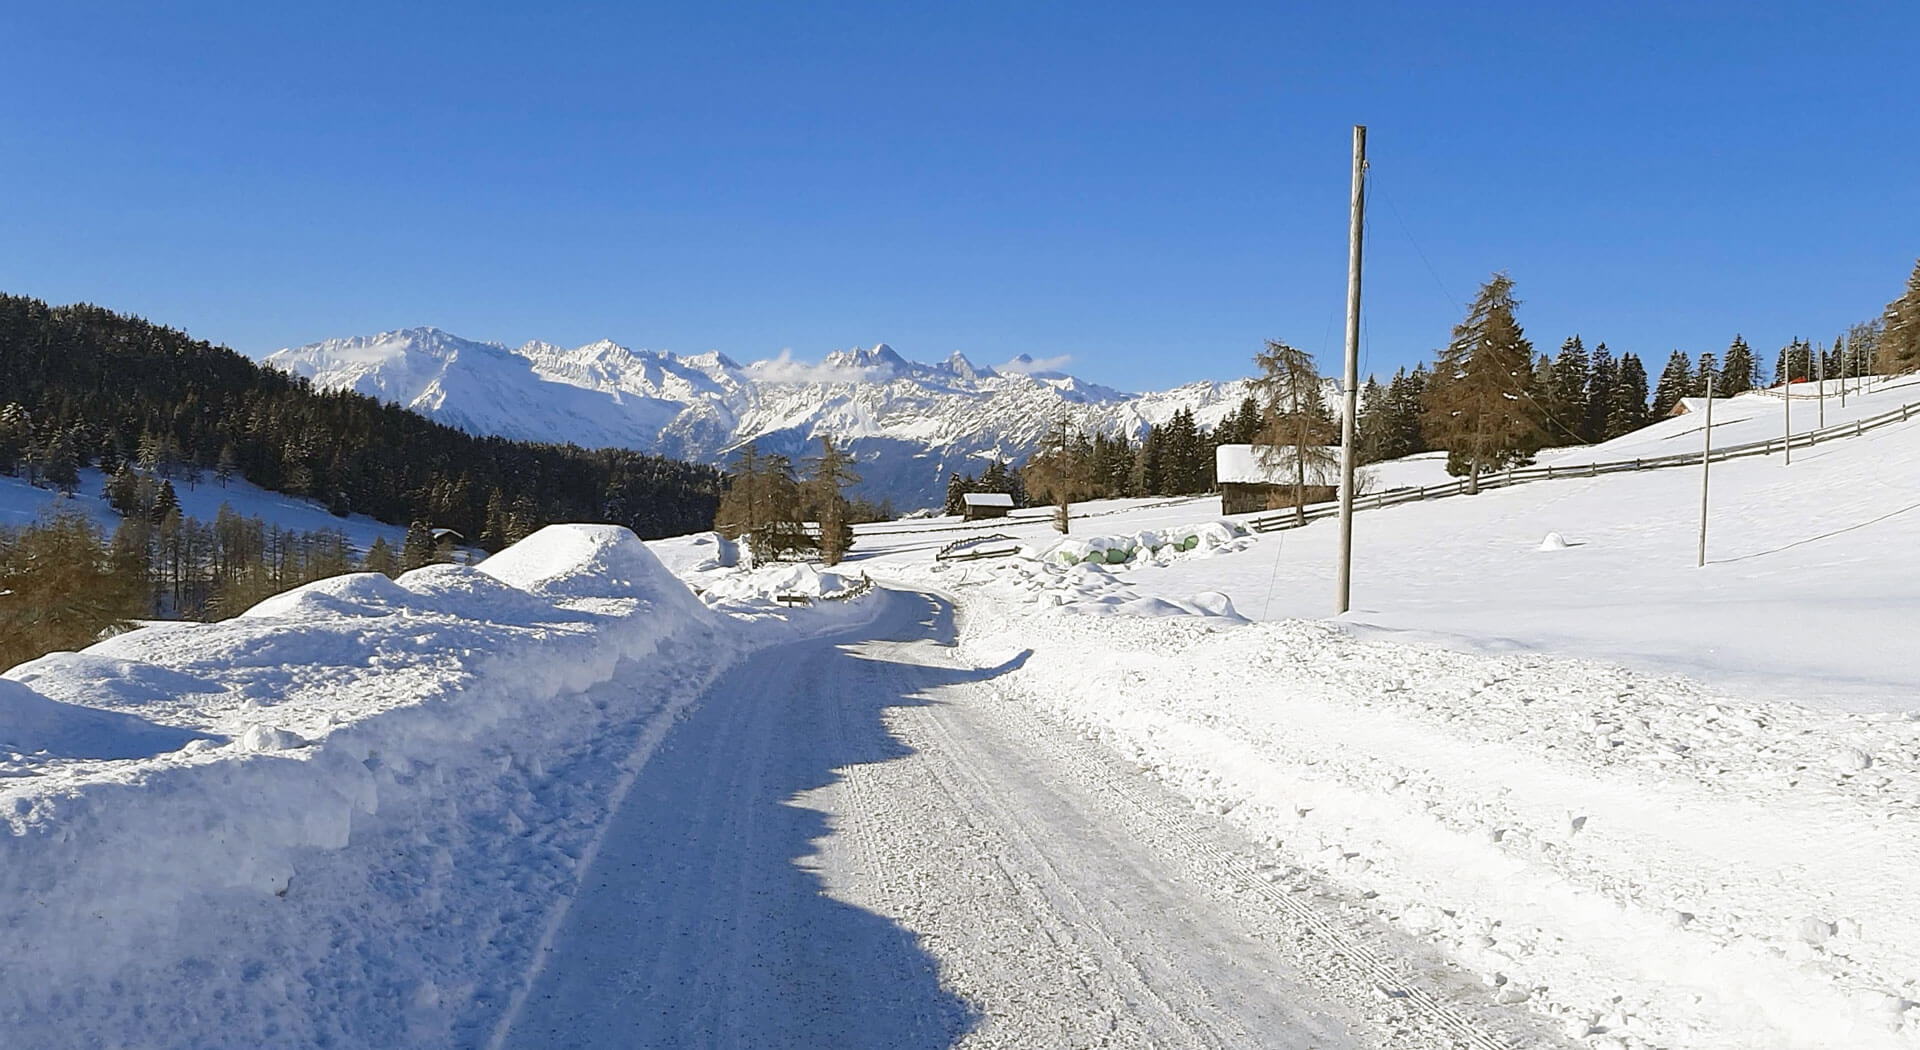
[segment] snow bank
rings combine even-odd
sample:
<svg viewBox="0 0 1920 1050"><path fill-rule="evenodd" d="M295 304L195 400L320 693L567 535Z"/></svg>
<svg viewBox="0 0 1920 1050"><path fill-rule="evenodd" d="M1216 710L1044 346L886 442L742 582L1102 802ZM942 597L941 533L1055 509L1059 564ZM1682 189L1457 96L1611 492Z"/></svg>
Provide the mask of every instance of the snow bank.
<svg viewBox="0 0 1920 1050"><path fill-rule="evenodd" d="M684 578L691 573L704 572L732 567L738 564L739 558L738 544L714 530L683 536L647 541L647 546L671 572Z"/></svg>
<svg viewBox="0 0 1920 1050"><path fill-rule="evenodd" d="M1245 549L1252 541L1245 527L1232 522L1216 521L1113 536L1065 537L1049 545L1037 545L1027 551L1030 557L1066 566L1084 563L1115 565L1151 563L1165 565L1181 554L1227 552Z"/></svg>
<svg viewBox="0 0 1920 1050"><path fill-rule="evenodd" d="M994 586L957 590L965 605L964 654L984 667L1028 651L1028 658L994 685L1111 745L1202 807L1227 816L1267 851L1276 876L1304 893L1320 886L1435 946L1477 980L1459 993L1461 1009L1541 1011L1587 1048L1913 1048L1920 1042L1920 840L1913 827L1920 790L1920 721L1896 715L1850 715L1730 698L1683 679L1650 677L1607 665L1530 655L1488 656L1358 640L1338 625L1300 621L1232 626L1194 618L1095 621L998 601Z"/></svg>
<svg viewBox="0 0 1920 1050"><path fill-rule="evenodd" d="M728 607L773 605L783 596L802 596L812 600L840 598L861 587L862 578L820 569L805 563L778 563L747 570L741 570L708 577L701 598L711 605Z"/></svg>
<svg viewBox="0 0 1920 1050"><path fill-rule="evenodd" d="M8 1045L256 1047L266 1045L476 1045L512 996L536 949L549 907L569 889L618 784L733 651L714 616L627 530L607 526L550 526L477 568L434 566L391 580L368 574L337 577L276 597L225 623L125 633L80 653L54 654L10 670L0 684L0 1001Z"/></svg>

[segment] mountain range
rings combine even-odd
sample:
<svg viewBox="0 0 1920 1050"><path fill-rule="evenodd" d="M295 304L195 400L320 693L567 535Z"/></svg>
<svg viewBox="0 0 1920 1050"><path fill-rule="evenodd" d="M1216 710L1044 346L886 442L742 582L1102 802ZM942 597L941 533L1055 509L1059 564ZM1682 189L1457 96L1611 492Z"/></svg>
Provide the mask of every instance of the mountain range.
<svg viewBox="0 0 1920 1050"><path fill-rule="evenodd" d="M831 436L853 454L864 479L857 494L907 507L938 505L948 472L977 474L995 457L1018 464L1063 416L1087 431L1138 437L1186 408L1206 427L1232 413L1248 393L1248 381L1198 382L1159 392L1127 393L1051 370L1025 354L999 367L977 366L958 352L936 365L907 360L886 344L829 353L818 365L794 361L788 355L743 365L718 352L690 355L627 348L606 340L571 349L535 340L518 347L464 339L435 328L420 327L283 349L265 357L265 364L308 378L321 390L351 390L395 403L471 433L593 447L625 447L696 462L722 464L746 441L797 459L818 450L818 437Z"/></svg>

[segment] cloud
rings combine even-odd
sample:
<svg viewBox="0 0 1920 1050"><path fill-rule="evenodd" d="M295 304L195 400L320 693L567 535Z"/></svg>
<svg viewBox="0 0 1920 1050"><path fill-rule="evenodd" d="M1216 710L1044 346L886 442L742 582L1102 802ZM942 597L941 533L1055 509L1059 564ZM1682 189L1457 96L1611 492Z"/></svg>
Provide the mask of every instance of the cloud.
<svg viewBox="0 0 1920 1050"><path fill-rule="evenodd" d="M828 363L816 364L793 360L791 348L783 348L775 358L757 361L746 366L746 372L757 382L776 384L837 383L862 382L872 377L878 370L868 367L853 367Z"/></svg>
<svg viewBox="0 0 1920 1050"><path fill-rule="evenodd" d="M1064 354L1052 357L1036 359L1028 355L1022 354L1008 362L994 366L995 371L1014 374L1028 374L1062 372L1073 360L1072 355Z"/></svg>

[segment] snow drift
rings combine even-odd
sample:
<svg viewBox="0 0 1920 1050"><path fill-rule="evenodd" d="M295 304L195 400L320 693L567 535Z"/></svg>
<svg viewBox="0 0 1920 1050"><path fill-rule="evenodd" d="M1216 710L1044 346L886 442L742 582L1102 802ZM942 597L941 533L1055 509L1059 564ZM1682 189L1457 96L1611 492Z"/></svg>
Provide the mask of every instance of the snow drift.
<svg viewBox="0 0 1920 1050"><path fill-rule="evenodd" d="M392 580L369 574L336 577L275 597L227 623L133 631L80 652L49 655L0 677L0 820L0 1009L11 1045L474 1045L519 989L551 906L568 891L618 785L729 655L714 617L629 531L611 526L551 526L476 568L437 565Z"/></svg>

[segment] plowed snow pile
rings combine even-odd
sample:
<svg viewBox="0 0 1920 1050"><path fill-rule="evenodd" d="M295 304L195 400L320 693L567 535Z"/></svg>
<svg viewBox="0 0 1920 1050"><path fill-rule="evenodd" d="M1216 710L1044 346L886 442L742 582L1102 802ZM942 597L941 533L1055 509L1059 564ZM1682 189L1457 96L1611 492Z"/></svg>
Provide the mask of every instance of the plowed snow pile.
<svg viewBox="0 0 1920 1050"><path fill-rule="evenodd" d="M568 891L620 784L733 650L715 617L627 531L609 526L551 526L475 568L436 565L392 580L371 573L332 579L277 597L226 623L141 630L14 668L0 685L0 981L0 1028L5 1046L471 1046L485 1043L484 1025L518 991L551 906Z"/></svg>
<svg viewBox="0 0 1920 1050"><path fill-rule="evenodd" d="M985 665L1032 653L997 686L1106 742L1200 804L1230 817L1297 871L1344 888L1353 899L1482 973L1493 1002L1550 1013L1586 1045L1598 1048L1915 1047L1920 1039L1920 724L1901 715L1855 716L1731 698L1682 679L1648 677L1606 665L1540 656L1495 657L1357 640L1335 626L1303 622L1244 624L1187 617L1090 619L1011 602L1019 584L1001 581L961 589L970 623L962 650Z"/></svg>

